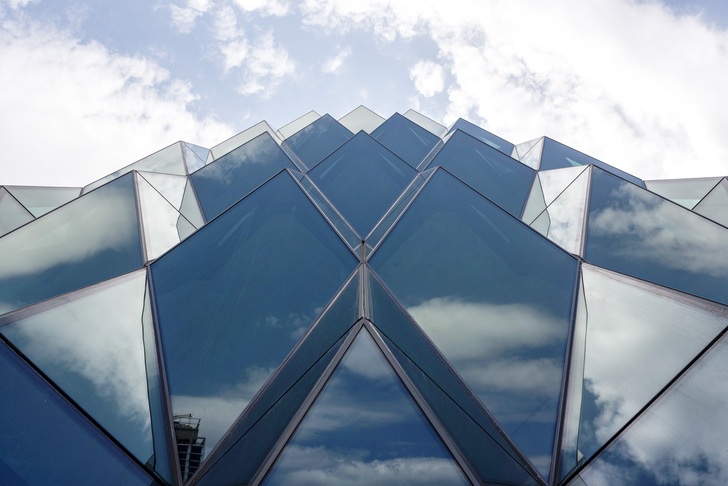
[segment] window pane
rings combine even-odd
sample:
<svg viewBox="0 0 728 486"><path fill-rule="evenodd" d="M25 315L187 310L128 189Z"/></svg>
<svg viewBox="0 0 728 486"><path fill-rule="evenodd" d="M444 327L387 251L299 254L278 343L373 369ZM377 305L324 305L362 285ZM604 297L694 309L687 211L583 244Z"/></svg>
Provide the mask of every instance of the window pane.
<svg viewBox="0 0 728 486"><path fill-rule="evenodd" d="M22 203L35 217L39 217L74 199L80 195L81 188L65 187L36 187L14 186L6 186L16 199Z"/></svg>
<svg viewBox="0 0 728 486"><path fill-rule="evenodd" d="M466 133L487 144L505 154L510 156L514 148L513 144L481 128L466 120L459 118L449 131L461 130Z"/></svg>
<svg viewBox="0 0 728 486"><path fill-rule="evenodd" d="M294 152L299 159L303 162L305 166L311 168L343 144L353 136L351 132L329 115L326 114L296 133L287 138L283 143L283 145Z"/></svg>
<svg viewBox="0 0 728 486"><path fill-rule="evenodd" d="M385 122L372 132L372 137L378 141L415 168L437 143L441 139L426 130L398 113L395 113Z"/></svg>
<svg viewBox="0 0 728 486"><path fill-rule="evenodd" d="M4 188L0 188L0 237L11 231L33 220L33 215L25 208Z"/></svg>

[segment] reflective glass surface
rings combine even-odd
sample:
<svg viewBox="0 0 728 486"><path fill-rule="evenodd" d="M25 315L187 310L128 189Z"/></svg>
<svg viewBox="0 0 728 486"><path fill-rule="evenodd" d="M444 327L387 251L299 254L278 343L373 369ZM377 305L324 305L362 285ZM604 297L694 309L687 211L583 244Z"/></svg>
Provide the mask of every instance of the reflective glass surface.
<svg viewBox="0 0 728 486"><path fill-rule="evenodd" d="M314 202L319 209L326 217L330 223L341 236L349 245L352 249L361 243L362 238L344 218L338 210L326 197L316 185L309 178L304 175L300 180L300 182L305 191ZM293 175L300 174L292 171Z"/></svg>
<svg viewBox="0 0 728 486"><path fill-rule="evenodd" d="M366 235L374 226L407 186L417 175L417 171L365 133L360 132L337 150L309 171L307 175L317 185L360 235Z"/></svg>
<svg viewBox="0 0 728 486"><path fill-rule="evenodd" d="M38 187L16 186L6 186L6 189L29 211L37 218L64 204L74 199L80 195L81 188L77 187Z"/></svg>
<svg viewBox="0 0 728 486"><path fill-rule="evenodd" d="M180 213L192 224L198 228L202 226L205 222L205 221L192 184L188 178L185 188L182 201L180 207Z"/></svg>
<svg viewBox="0 0 728 486"><path fill-rule="evenodd" d="M585 257L590 263L723 303L728 303L728 282L725 278L728 267L728 230L680 206L595 167L592 176Z"/></svg>
<svg viewBox="0 0 728 486"><path fill-rule="evenodd" d="M443 171L437 171L390 234L373 254L369 263L516 443L546 475L550 459L577 263L575 259Z"/></svg>
<svg viewBox="0 0 728 486"><path fill-rule="evenodd" d="M141 218L145 244L147 261L157 258L181 241L177 226L178 221L181 215L165 198L142 177L136 174L137 192L140 204Z"/></svg>
<svg viewBox="0 0 728 486"><path fill-rule="evenodd" d="M0 322L0 332L59 387L142 462L154 464L155 455L145 362L142 316L145 304L146 282L146 270L136 272L56 300L50 309L45 304L32 307ZM166 455L164 442L160 442L158 451L162 456ZM162 420L161 415L157 415L154 420Z"/></svg>
<svg viewBox="0 0 728 486"><path fill-rule="evenodd" d="M355 134L362 130L369 134L385 121L385 119L374 112L363 106L358 107L341 118L338 121L352 133Z"/></svg>
<svg viewBox="0 0 728 486"><path fill-rule="evenodd" d="M645 186L647 189L689 209L693 209L699 201L709 193L720 181L721 177L713 177L711 178L679 179L673 180L663 180L645 181Z"/></svg>
<svg viewBox="0 0 728 486"><path fill-rule="evenodd" d="M416 111L411 109L403 114L404 117L412 121L423 128L441 138L447 131L446 127L436 122L428 117L423 115Z"/></svg>
<svg viewBox="0 0 728 486"><path fill-rule="evenodd" d="M357 265L357 261L286 172L282 172L259 189L214 220L151 265L159 321L174 414L189 414L200 419L200 437L206 437L209 451L299 339Z"/></svg>
<svg viewBox="0 0 728 486"><path fill-rule="evenodd" d="M222 212L285 167L296 168L268 133L264 133L213 162L190 176L206 220L210 220Z"/></svg>
<svg viewBox="0 0 728 486"><path fill-rule="evenodd" d="M412 166L417 167L419 163L430 151L437 143L440 139L428 131L396 112L385 122L372 132L371 136Z"/></svg>
<svg viewBox="0 0 728 486"><path fill-rule="evenodd" d="M7 192L5 188L0 188L0 236L1 236L33 220L33 215L16 200L12 195Z"/></svg>
<svg viewBox="0 0 728 486"><path fill-rule="evenodd" d="M456 130L460 130L483 142L505 154L510 156L514 148L513 144L505 140L464 119L459 118L450 129L450 133Z"/></svg>
<svg viewBox="0 0 728 486"><path fill-rule="evenodd" d="M321 116L313 110L302 116L282 127L277 132L281 139L285 139L294 134L316 120L321 117Z"/></svg>
<svg viewBox="0 0 728 486"><path fill-rule="evenodd" d="M614 484L642 486L675 485L693 485L720 486L728 483L728 462L725 444L728 433L728 389L725 385L726 363L728 359L728 341L724 337L682 377L627 430L580 473L581 479L587 486Z"/></svg>
<svg viewBox="0 0 728 486"><path fill-rule="evenodd" d="M42 486L52 484L66 484L89 485L98 484L123 486L158 484L124 453L22 361L4 342L0 342L0 368L2 372L0 383L0 412L3 418L3 432L0 436L0 477L3 483L10 486Z"/></svg>
<svg viewBox="0 0 728 486"><path fill-rule="evenodd" d="M181 145L188 173L192 173L204 166L208 154L208 150L201 147L186 143L181 141Z"/></svg>
<svg viewBox="0 0 728 486"><path fill-rule="evenodd" d="M397 484L468 485L467 481L444 445L366 331L362 330L355 339L263 483L267 485L374 484Z"/></svg>
<svg viewBox="0 0 728 486"><path fill-rule="evenodd" d="M210 152L215 159L219 158L266 132L278 143L277 136L267 122L263 121L241 132L211 148Z"/></svg>
<svg viewBox="0 0 728 486"><path fill-rule="evenodd" d="M517 157L520 162L534 169L539 169L541 160L541 155L544 141L544 137L541 138L522 143L515 146L514 150Z"/></svg>
<svg viewBox="0 0 728 486"><path fill-rule="evenodd" d="M728 227L728 180L722 179L718 185L694 208L695 212L722 224Z"/></svg>
<svg viewBox="0 0 728 486"><path fill-rule="evenodd" d="M521 220L525 223L530 225L546 208L543 191L538 175L534 179L532 187L521 217Z"/></svg>
<svg viewBox="0 0 728 486"><path fill-rule="evenodd" d="M142 265L142 257L132 174L128 174L32 222L0 239L0 314L104 280L132 271Z"/></svg>
<svg viewBox="0 0 728 486"><path fill-rule="evenodd" d="M306 167L312 167L330 154L353 136L351 132L329 115L327 113L296 133L287 138L283 143L283 145L293 151Z"/></svg>
<svg viewBox="0 0 728 486"><path fill-rule="evenodd" d="M540 180L544 198L546 205L550 205L573 181L588 168L584 166L577 166L562 169L544 170L540 171L538 175Z"/></svg>
<svg viewBox="0 0 728 486"><path fill-rule="evenodd" d="M140 175L148 182L173 206L178 210L181 206L188 178L186 176L161 174L150 172L139 172Z"/></svg>
<svg viewBox="0 0 728 486"><path fill-rule="evenodd" d="M522 212L536 173L535 171L465 133L459 130L454 132L447 142L428 167L442 166L510 213L519 218Z"/></svg>
<svg viewBox="0 0 728 486"><path fill-rule="evenodd" d="M574 418L565 434L577 445L576 456L570 455L571 461L562 468L564 474L575 465L574 459L580 457L589 458L607 441L728 325L728 308L585 264L582 268L584 302L588 315L580 324L586 328L578 330L576 335L585 338L585 343L576 345L585 348L583 368L575 370L575 374L583 376L583 385L576 383L568 410L580 415L577 430L572 427L578 424ZM580 409L575 401L581 399Z"/></svg>
<svg viewBox="0 0 728 486"><path fill-rule="evenodd" d="M555 198L546 209L548 216L548 232L542 232L539 219L531 226L543 234L569 252L581 255L583 251L583 241L588 191L591 171L588 167Z"/></svg>
<svg viewBox="0 0 728 486"><path fill-rule="evenodd" d="M188 237L197 230L183 215L179 215L176 226L178 236L180 241Z"/></svg>

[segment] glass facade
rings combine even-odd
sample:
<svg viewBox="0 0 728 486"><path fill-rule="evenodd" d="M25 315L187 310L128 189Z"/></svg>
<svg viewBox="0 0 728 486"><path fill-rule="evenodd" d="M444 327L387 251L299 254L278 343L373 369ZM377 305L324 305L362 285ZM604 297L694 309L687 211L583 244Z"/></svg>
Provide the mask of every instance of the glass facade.
<svg viewBox="0 0 728 486"><path fill-rule="evenodd" d="M728 179L645 181L546 137L515 145L461 118L448 128L412 110L385 119L362 105L338 120L312 111L276 131L263 121L209 149L180 141L82 188L0 186L0 404L6 431L0 437L0 483L9 485L98 484L183 486L365 484L594 486L604 484L728 484L728 395L725 391L728 315Z"/></svg>

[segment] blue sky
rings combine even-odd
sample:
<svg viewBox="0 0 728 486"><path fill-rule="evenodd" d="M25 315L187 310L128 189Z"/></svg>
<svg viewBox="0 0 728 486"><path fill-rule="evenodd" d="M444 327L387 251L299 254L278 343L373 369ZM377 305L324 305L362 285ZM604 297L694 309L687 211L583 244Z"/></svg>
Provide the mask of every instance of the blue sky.
<svg viewBox="0 0 728 486"><path fill-rule="evenodd" d="M716 0L702 2L613 0L457 0L443 1L347 0L157 0L114 2L63 0L0 0L0 138L4 159L0 166L0 184L83 185L180 139L208 147L264 119L277 129L312 109L339 118L362 103L384 117L413 108L448 126L461 116L517 144L545 134L644 179L728 175L728 24L728 3Z"/></svg>

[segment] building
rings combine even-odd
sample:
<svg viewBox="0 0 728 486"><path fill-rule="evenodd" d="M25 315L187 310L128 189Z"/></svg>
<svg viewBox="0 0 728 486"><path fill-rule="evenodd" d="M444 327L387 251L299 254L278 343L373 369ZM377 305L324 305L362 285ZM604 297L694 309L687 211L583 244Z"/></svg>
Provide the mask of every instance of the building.
<svg viewBox="0 0 728 486"><path fill-rule="evenodd" d="M385 119L361 106L339 120L312 112L275 132L264 121L210 149L179 141L85 188L0 188L0 406L6 430L0 437L0 474L5 484L182 484L295 484L509 484L514 485L727 484L728 389L726 381L728 306L728 182L723 178L646 182L546 137L516 146L462 119L448 129L412 111Z"/></svg>

